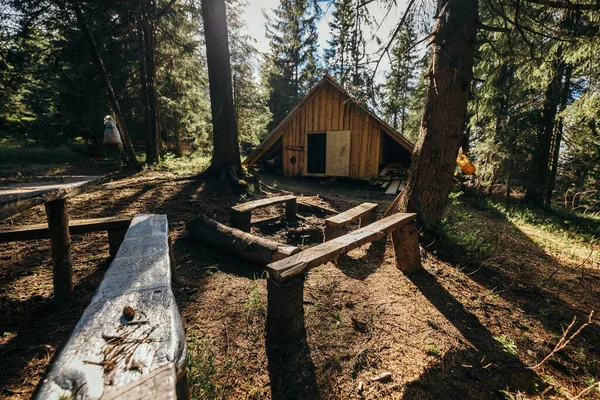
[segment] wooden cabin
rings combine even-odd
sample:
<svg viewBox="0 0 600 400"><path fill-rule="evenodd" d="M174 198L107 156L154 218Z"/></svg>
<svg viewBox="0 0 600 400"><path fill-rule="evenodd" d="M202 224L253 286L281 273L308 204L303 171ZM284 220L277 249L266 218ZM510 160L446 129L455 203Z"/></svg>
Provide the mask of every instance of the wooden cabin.
<svg viewBox="0 0 600 400"><path fill-rule="evenodd" d="M352 97L330 76L326 75L308 93L296 107L246 159L243 164L247 166L253 166L266 162L279 167L285 176L321 176L363 178L375 179L388 164L403 164L409 166L414 145L408 140Z"/></svg>

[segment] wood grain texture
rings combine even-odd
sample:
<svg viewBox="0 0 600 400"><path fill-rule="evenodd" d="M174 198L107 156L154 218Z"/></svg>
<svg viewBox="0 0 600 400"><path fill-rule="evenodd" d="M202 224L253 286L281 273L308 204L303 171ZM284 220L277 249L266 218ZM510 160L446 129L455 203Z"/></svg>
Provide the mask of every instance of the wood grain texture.
<svg viewBox="0 0 600 400"><path fill-rule="evenodd" d="M176 387L176 369L174 363L169 363L144 376L138 380L120 388L110 391L102 396L99 400L139 400L147 398L154 400L176 400L177 398L175 387Z"/></svg>
<svg viewBox="0 0 600 400"><path fill-rule="evenodd" d="M94 186L102 182L104 178L101 176L77 176L61 178L62 182L27 183L14 185L0 186L0 221L10 218L32 207L46 203L50 201L72 197L79 195L88 191Z"/></svg>
<svg viewBox="0 0 600 400"><path fill-rule="evenodd" d="M328 241L334 239L347 233L350 223L360 220L361 222L361 228L375 221L377 216L377 212L378 204L365 202L357 206L335 216L325 219L324 241Z"/></svg>
<svg viewBox="0 0 600 400"><path fill-rule="evenodd" d="M350 131L327 131L326 160L326 175L331 176L339 176L344 177L349 176L350 170L350 163L351 135Z"/></svg>
<svg viewBox="0 0 600 400"><path fill-rule="evenodd" d="M303 273L309 269L333 260L337 258L338 256L362 245L368 243L396 230L403 226L416 220L416 214L412 213L397 213L367 226L351 232L345 235L305 250L280 261L269 264L267 268L270 278L280 282L299 274Z"/></svg>
<svg viewBox="0 0 600 400"><path fill-rule="evenodd" d="M366 202L359 205L341 213L337 215L326 219L325 221L326 225L329 224L333 226L346 225L361 218L366 215L370 212L378 208L378 203L372 203Z"/></svg>
<svg viewBox="0 0 600 400"><path fill-rule="evenodd" d="M295 201L297 197L293 195L286 195L284 196L271 197L262 199L239 204L232 207L232 210L239 213L246 213L251 212L255 209L283 203L291 201Z"/></svg>
<svg viewBox="0 0 600 400"><path fill-rule="evenodd" d="M185 362L186 358L185 337L178 309L171 288L171 264L169 252L167 219L165 215L138 215L133 218L124 240L95 294L72 333L68 341L57 356L37 394L36 399L58 399L62 398L97 399L110 391L125 387L168 364L174 364L177 371L177 376L185 376ZM124 307L133 307L136 316L130 321L123 316ZM138 398L153 398L150 392Z"/></svg>

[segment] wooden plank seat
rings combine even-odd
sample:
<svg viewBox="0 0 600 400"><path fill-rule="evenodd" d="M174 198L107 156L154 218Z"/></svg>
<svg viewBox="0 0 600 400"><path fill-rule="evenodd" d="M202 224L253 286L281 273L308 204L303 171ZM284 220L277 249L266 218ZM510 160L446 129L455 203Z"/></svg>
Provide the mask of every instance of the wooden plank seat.
<svg viewBox="0 0 600 400"><path fill-rule="evenodd" d="M405 273L412 273L421 269L420 253L418 241L418 232L416 226L416 213L397 213L339 237L302 251L284 259L271 263L267 265L268 278L267 283L268 298L267 311L267 338L271 341L284 344L293 342L300 337L304 329L303 294L304 281L306 273L309 269L337 259L340 255L391 233L395 256L396 266Z"/></svg>
<svg viewBox="0 0 600 400"><path fill-rule="evenodd" d="M292 195L286 195L284 196L272 197L253 201L239 204L231 208L230 219L230 223L233 228L236 228L246 232L250 232L251 220L252 211L256 209L284 203L286 204L286 218L295 218L297 211L297 203L296 201L297 197Z"/></svg>
<svg viewBox="0 0 600 400"><path fill-rule="evenodd" d="M69 220L69 231L71 235L104 231L108 231L109 247L111 256L115 255L131 222L131 218L115 217L102 218L75 220ZM46 239L50 238L50 231L47 223L37 224L0 229L0 243L19 241Z"/></svg>
<svg viewBox="0 0 600 400"><path fill-rule="evenodd" d="M347 232L351 223L360 220L360 226L361 228L370 224L376 221L378 204L366 202L325 220L324 241L327 241L343 235Z"/></svg>
<svg viewBox="0 0 600 400"><path fill-rule="evenodd" d="M141 215L134 216L123 242L95 294L72 333L66 344L55 359L37 394L37 399L95 399L123 391L140 394L136 398L176 398L187 398L186 355L185 337L179 312L171 288L171 266L167 217L163 215ZM160 378L161 382L151 378L155 373L167 378L169 373L157 371L171 364L175 365L176 379Z"/></svg>

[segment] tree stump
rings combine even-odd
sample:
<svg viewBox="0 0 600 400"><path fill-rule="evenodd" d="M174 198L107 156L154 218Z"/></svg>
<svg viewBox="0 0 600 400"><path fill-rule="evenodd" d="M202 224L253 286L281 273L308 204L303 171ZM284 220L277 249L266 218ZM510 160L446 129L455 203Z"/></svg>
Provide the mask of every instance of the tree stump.
<svg viewBox="0 0 600 400"><path fill-rule="evenodd" d="M392 240L394 248L396 264L397 268L401 270L405 274L410 274L421 270L422 268L418 238L418 231L415 221L402 227L397 230L392 232Z"/></svg>
<svg viewBox="0 0 600 400"><path fill-rule="evenodd" d="M267 281L268 298L267 313L267 340L275 344L289 344L298 341L304 333L304 319L303 294L305 275L306 274L302 273L282 282L277 282L270 278Z"/></svg>
<svg viewBox="0 0 600 400"><path fill-rule="evenodd" d="M73 272L71 257L71 241L69 229L69 224L67 212L67 203L66 199L60 199L45 203L45 208L48 221L48 225L51 242L51 253L53 264L53 275L54 297L56 301L59 305L63 304L70 296L73 290L73 282L72 278Z"/></svg>

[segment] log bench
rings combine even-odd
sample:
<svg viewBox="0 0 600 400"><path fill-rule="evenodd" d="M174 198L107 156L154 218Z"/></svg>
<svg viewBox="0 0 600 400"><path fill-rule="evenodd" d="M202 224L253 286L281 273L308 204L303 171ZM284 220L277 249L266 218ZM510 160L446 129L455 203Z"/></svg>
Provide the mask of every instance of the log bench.
<svg viewBox="0 0 600 400"><path fill-rule="evenodd" d="M109 247L110 255L114 257L119 247L131 222L131 218L113 217L102 218L75 220L69 220L69 231L70 235L106 231L108 232ZM50 231L47 223L42 224L28 225L5 229L0 229L0 243L30 240L46 239L50 238Z"/></svg>
<svg viewBox="0 0 600 400"><path fill-rule="evenodd" d="M370 224L376 221L378 204L365 202L355 207L325 220L324 237L325 242L343 235L348 232L350 224L356 221L360 220L360 226L361 228Z"/></svg>
<svg viewBox="0 0 600 400"><path fill-rule="evenodd" d="M236 228L246 232L250 232L251 220L251 215L253 210L278 204L286 203L286 217L290 219L296 217L297 209L296 196L290 195L286 195L284 196L272 197L239 204L231 208L230 219L230 225L234 228Z"/></svg>
<svg viewBox="0 0 600 400"><path fill-rule="evenodd" d="M303 292L305 276L309 269L337 259L341 255L372 241L386 236L391 232L395 256L396 266L405 274L413 273L421 269L421 264L415 213L397 213L349 233L300 252L278 261L267 265L268 278L267 283L268 296L267 313L267 339L275 343L291 343L299 339L304 331Z"/></svg>
<svg viewBox="0 0 600 400"><path fill-rule="evenodd" d="M141 215L133 217L122 244L91 301L65 345L57 356L47 375L41 384L36 399L45 399L152 398L161 399L188 398L186 370L186 343L180 315L171 288L171 265L167 219L165 215Z"/></svg>

